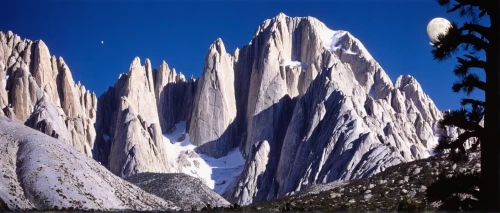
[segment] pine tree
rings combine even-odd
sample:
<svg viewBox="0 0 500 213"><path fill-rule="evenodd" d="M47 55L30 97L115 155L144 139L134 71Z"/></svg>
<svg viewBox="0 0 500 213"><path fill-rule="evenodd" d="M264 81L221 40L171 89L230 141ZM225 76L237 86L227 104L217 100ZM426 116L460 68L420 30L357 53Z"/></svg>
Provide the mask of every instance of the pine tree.
<svg viewBox="0 0 500 213"><path fill-rule="evenodd" d="M438 41L434 42L432 53L435 59L439 61L447 60L453 55L464 52L460 57L456 57L458 64L453 71L459 80L452 87L453 92L464 92L468 95L475 90L479 90L485 93L485 101L470 99L462 99L463 108L445 113L444 118L440 123L441 127L450 126L459 127L465 131L455 139L445 137L441 138L436 150L442 150L447 149L451 150L450 155L455 159L459 159L465 155L464 143L469 139L475 139L474 148L480 144L481 152L481 194L480 199L482 210L493 211L500 211L500 76L500 62L499 51L500 47L499 18L499 0L436 0L440 5L447 7L447 12L459 12L460 16L469 19L461 26L453 22L447 34L438 36ZM490 26L479 25L479 20L488 18ZM485 73L486 79L481 79L474 70L479 70ZM484 119L484 129L480 124L481 119ZM484 61L478 55L484 56Z"/></svg>

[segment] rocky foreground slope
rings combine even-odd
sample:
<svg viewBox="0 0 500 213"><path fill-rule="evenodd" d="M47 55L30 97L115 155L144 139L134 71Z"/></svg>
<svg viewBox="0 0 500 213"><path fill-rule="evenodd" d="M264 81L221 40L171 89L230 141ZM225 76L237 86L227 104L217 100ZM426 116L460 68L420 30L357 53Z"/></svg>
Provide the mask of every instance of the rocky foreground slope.
<svg viewBox="0 0 500 213"><path fill-rule="evenodd" d="M63 209L96 210L179 210L173 203L146 192L114 175L97 162L81 153L69 145L19 124L0 115L0 166L0 209L23 210L59 210Z"/></svg>
<svg viewBox="0 0 500 213"><path fill-rule="evenodd" d="M142 64L139 58L134 59L128 72L121 75L116 83L97 99L95 95L73 80L68 66L63 59L51 56L43 41L24 40L10 32L0 35L0 100L1 114L74 146L77 150L98 161L116 175L123 177L145 172L165 173L186 171L185 166L179 164L178 155L169 151L175 149L172 141L163 139L162 135L175 131L176 123L187 123L185 135L200 154L215 158L223 158L237 148L245 159L243 168L236 179L227 185L221 193L230 202L245 205L290 195L312 185L365 178L398 164L428 157L440 134L455 135L451 130L443 131L436 128L437 121L442 118L442 114L423 90L416 79L410 76L400 76L393 82L360 41L347 31L332 30L313 17L291 17L281 14L265 21L257 29L250 43L228 54L222 39L218 39L209 47L202 75L199 79L187 79L163 62L158 69L153 69L151 61L147 58Z"/></svg>
<svg viewBox="0 0 500 213"><path fill-rule="evenodd" d="M138 186L142 189L157 196L173 202L177 206L186 211L195 210L200 210L205 207L209 206L214 207L228 207L230 204L223 198L207 186L200 180L185 174L170 174L148 173L136 174L125 179Z"/></svg>
<svg viewBox="0 0 500 213"><path fill-rule="evenodd" d="M398 165L389 168L369 178L357 180L347 183L328 184L326 185L320 184L305 190L295 195L243 208L246 210L271 211L375 211L386 211L443 210L452 211L477 210L478 205L479 181L481 171L480 164L480 152L470 152L468 161L452 162L444 155L437 156Z"/></svg>

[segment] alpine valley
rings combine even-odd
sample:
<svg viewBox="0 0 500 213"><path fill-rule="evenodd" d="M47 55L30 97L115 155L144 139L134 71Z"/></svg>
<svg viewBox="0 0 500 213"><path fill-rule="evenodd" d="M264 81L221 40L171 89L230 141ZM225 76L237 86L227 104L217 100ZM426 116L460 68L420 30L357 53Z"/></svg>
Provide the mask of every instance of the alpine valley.
<svg viewBox="0 0 500 213"><path fill-rule="evenodd" d="M430 157L440 135L457 136L455 129L438 129L437 123L443 116L413 76L401 75L393 82L360 41L347 31L333 30L314 17L289 17L280 12L276 17L266 20L259 26L248 44L229 53L220 38L209 46L203 71L199 78L187 78L163 61L156 69L150 60L133 59L129 70L119 76L117 82L99 97L74 80L69 65L60 57L52 56L43 40L31 41L10 32L0 34L0 209L23 210L79 209L84 210L183 210L199 209L207 205L225 207L231 204L250 205L295 194L314 185L367 178L395 165Z"/></svg>

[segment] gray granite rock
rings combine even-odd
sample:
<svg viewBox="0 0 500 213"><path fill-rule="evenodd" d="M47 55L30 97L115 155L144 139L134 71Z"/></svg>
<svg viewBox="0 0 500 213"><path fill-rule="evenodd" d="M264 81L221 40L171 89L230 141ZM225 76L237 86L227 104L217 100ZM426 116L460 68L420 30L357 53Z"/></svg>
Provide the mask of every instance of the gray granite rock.
<svg viewBox="0 0 500 213"><path fill-rule="evenodd" d="M275 17L264 21L258 28L249 44L228 55L220 39L210 46L202 75L198 81L186 78L163 62L158 70L153 69L148 59L142 67L138 58L134 60L128 73L122 74L116 83L97 100L96 96L74 81L68 66L62 58L51 57L46 45L41 41L22 40L11 32L0 34L0 87L0 106L4 115L66 142L104 165L117 175L124 177L143 172L179 172L178 164L187 162L171 159L171 144L164 142L162 135L173 131L177 122L186 121L188 133L192 143L199 146L196 150L214 157L224 156L230 148L238 147L246 160L245 167L239 176L223 194L228 200L242 204L256 203L292 194L314 185L369 177L394 165L428 157L440 134L456 136L457 129L437 130L437 121L442 118L442 114L423 90L416 79L410 76L400 76L393 82L360 41L347 31L332 30L313 17L289 17L282 13Z"/></svg>
<svg viewBox="0 0 500 213"><path fill-rule="evenodd" d="M114 175L94 160L81 153L73 147L67 144L1 116L0 117L0 156L0 163L3 167L0 171L0 205L5 205L10 210L55 210L68 209L91 210L137 210L141 211L162 210L179 210L173 203L146 192Z"/></svg>
<svg viewBox="0 0 500 213"><path fill-rule="evenodd" d="M229 188L224 195L224 197L229 198L230 203L237 203L241 205L246 205L250 204L254 202L259 193L258 189L265 187L266 182L262 181L266 174L266 169L268 165L271 153L270 152L270 147L268 141L261 141L253 145L252 150L249 156L250 161L246 161L244 168L242 172L237 180L231 183L227 188ZM261 196L266 194L261 194Z"/></svg>
<svg viewBox="0 0 500 213"><path fill-rule="evenodd" d="M173 202L177 206L186 211L195 210L200 210L205 207L209 206L214 207L228 207L230 204L223 198L211 189L206 186L203 182L196 178L185 174L176 174L172 173L168 174L148 173L140 173L126 178L126 180L138 186L145 191L165 199Z"/></svg>
<svg viewBox="0 0 500 213"><path fill-rule="evenodd" d="M92 157L92 149L96 135L94 127L97 103L96 96L79 83L75 83L68 66L61 57L57 59L51 55L46 44L40 40L33 42L27 39L22 40L10 31L5 34L0 32L0 104L3 114L14 120L36 129L42 130L49 135L56 137L72 145L78 150ZM51 128L57 127L57 134L47 130L39 125L50 124Z"/></svg>
<svg viewBox="0 0 500 213"><path fill-rule="evenodd" d="M219 39L210 46L206 59L204 70L201 76L198 80L197 89L190 121L189 132L191 143L198 146L199 151L213 157L219 157L227 155L228 151L239 145L235 139L236 102L234 88L234 81L233 58L226 51L222 40Z"/></svg>
<svg viewBox="0 0 500 213"><path fill-rule="evenodd" d="M159 69L156 73L155 88L155 93L157 104L160 123L163 133L167 133L172 132L175 125L181 121L187 120L191 117L191 113L193 105L194 96L195 96L197 82L192 78L186 80L182 73L177 73L175 69L170 69L167 63L163 61Z"/></svg>
<svg viewBox="0 0 500 213"><path fill-rule="evenodd" d="M63 119L60 115L56 107L52 104L47 96L43 96L36 104L33 112L29 118L24 124L50 136L65 142L69 141L69 134Z"/></svg>
<svg viewBox="0 0 500 213"><path fill-rule="evenodd" d="M348 32L339 30L331 30L318 20L311 17L289 17L281 13L277 16L262 23L257 30L250 44L235 52L235 73L250 77L247 92L236 89L238 115L245 113L245 121L241 121L241 115L237 117L241 150L247 161L252 163L256 160L249 157L254 143L267 140L270 150L265 172L259 173L259 178L244 170L234 191L247 193L233 193L228 199L245 203L262 201L291 194L310 185L363 178L378 173L390 166L431 156L430 151L437 142L438 135L444 133L436 129L437 121L443 116L412 76L400 76L394 85L385 72L358 39ZM235 75L236 88L241 84L246 90L246 81ZM259 185L245 185L241 183L259 179ZM240 100L240 94L245 94L246 100Z"/></svg>
<svg viewBox="0 0 500 213"><path fill-rule="evenodd" d="M113 106L117 107L100 115L101 117L98 123L98 129L110 128L100 131L101 139L106 141L98 143L98 148L103 149L107 148L106 156L96 156L100 159L108 159L107 166L112 172L119 176L124 177L143 172L173 172L177 171L173 161L167 151L170 144L164 142L160 125L154 89L150 76L149 60L146 60L145 66L141 66L140 60L137 56L130 66L130 70L126 75L122 75L119 81L112 90L112 95L104 95L99 99L108 98L112 100L103 100L104 103L117 102ZM115 126L111 128L104 126L108 123ZM104 135L108 134L109 140L105 140ZM103 148L107 143L111 144L107 147Z"/></svg>

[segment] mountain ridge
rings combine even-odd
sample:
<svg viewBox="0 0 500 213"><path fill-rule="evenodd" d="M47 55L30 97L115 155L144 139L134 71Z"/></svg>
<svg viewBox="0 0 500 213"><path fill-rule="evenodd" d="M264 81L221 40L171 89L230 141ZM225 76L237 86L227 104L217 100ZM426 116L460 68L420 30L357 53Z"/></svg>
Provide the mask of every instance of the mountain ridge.
<svg viewBox="0 0 500 213"><path fill-rule="evenodd" d="M70 144L102 164L115 174L124 177L145 172L170 173L192 168L194 177L200 169L183 160L187 154L172 153L174 141L166 142L162 136L173 132L179 122L186 121L186 129L183 134L199 153L216 158L225 157L231 150L239 149L246 162L240 174L222 193L227 200L246 205L288 195L312 184L349 180L367 177L393 165L427 157L439 134L455 135L456 130L438 131L436 124L442 115L428 95L424 93L418 81L410 76L399 76L394 83L360 41L347 31L329 29L325 24L313 17L290 17L281 13L259 25L251 41L240 49L236 49L232 55L226 52L222 39L217 39L208 50L204 70L199 79L187 79L163 61L158 69L153 69L150 60L146 59L143 66L138 56L133 60L128 73L121 74L117 82L98 98L79 84L75 84L68 67L62 58L51 57L44 42L21 41L18 35L0 33L0 67L4 68L0 76L0 113Z"/></svg>

